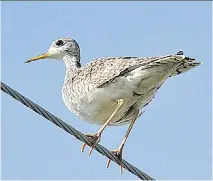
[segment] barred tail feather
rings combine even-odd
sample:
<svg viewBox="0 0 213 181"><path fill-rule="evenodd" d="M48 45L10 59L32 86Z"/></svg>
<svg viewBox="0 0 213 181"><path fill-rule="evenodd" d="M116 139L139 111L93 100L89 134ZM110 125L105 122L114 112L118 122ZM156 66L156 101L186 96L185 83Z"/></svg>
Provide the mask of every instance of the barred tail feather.
<svg viewBox="0 0 213 181"><path fill-rule="evenodd" d="M185 62L178 67L173 73L173 74L169 77L174 76L187 72L187 71L200 65L201 64L203 63L201 62L191 62L195 60L187 57L185 58L186 60L186 62Z"/></svg>

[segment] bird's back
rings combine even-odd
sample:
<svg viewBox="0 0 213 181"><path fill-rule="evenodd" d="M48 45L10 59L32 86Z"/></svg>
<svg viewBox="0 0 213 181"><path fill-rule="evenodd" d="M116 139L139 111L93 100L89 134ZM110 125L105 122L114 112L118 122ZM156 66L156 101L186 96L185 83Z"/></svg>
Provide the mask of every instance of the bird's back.
<svg viewBox="0 0 213 181"><path fill-rule="evenodd" d="M200 64L201 63L195 62L194 63L194 59L188 57L184 57L184 55L172 54L170 55L150 57L105 57L96 59L92 61L84 66L74 75L73 79L73 83L78 82L83 79L88 82L96 88L101 87L108 84L113 81L117 78L121 76L124 76L130 72L140 67L143 67L143 69L157 68L166 64L177 63L182 62L183 64L178 67L171 76L176 75L177 75L186 71Z"/></svg>

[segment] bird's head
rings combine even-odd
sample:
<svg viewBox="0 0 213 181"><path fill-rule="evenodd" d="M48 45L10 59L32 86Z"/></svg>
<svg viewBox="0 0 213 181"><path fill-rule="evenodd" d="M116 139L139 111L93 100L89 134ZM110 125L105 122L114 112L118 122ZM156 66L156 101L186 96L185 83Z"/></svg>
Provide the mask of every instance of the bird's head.
<svg viewBox="0 0 213 181"><path fill-rule="evenodd" d="M51 44L51 45L47 53L42 54L38 56L32 58L26 61L25 63L29 63L30 62L47 58L57 59L58 60L62 60L64 56L69 55L75 57L80 57L80 49L78 44L74 39L70 38L60 38L56 40Z"/></svg>

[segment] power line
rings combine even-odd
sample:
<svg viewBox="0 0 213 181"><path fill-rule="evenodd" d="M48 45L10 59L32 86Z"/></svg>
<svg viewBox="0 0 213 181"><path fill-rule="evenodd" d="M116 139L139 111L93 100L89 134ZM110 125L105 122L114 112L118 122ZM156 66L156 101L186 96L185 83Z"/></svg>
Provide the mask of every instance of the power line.
<svg viewBox="0 0 213 181"><path fill-rule="evenodd" d="M65 122L60 119L41 107L22 95L8 86L2 82L1 83L1 90L20 102L45 118L64 130L78 139L83 142L92 147L92 143L87 136L77 130ZM154 180L154 179L134 166L129 163L123 159L122 158L122 162L123 168L124 168L139 178L143 180ZM116 155L115 155L107 149L101 145L99 144L95 144L97 145L93 148L101 154L104 155L116 163L119 164L119 160Z"/></svg>

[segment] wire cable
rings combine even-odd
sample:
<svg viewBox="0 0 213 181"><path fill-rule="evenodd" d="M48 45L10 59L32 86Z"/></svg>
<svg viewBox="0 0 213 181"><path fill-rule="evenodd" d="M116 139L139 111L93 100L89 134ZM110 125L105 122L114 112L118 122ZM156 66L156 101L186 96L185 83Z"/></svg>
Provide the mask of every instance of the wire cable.
<svg viewBox="0 0 213 181"><path fill-rule="evenodd" d="M52 114L46 110L30 100L8 86L2 82L1 83L1 90L20 102L45 118L64 130L78 139L83 142L90 146L92 146L92 142L88 137L57 117ZM142 180L154 180L154 179L134 166L129 163L123 159L122 158L122 163L123 167L131 173L135 175ZM115 155L107 149L101 145L99 144L95 144L97 145L93 148L101 154L107 157L116 163L119 164L119 160L116 155Z"/></svg>

